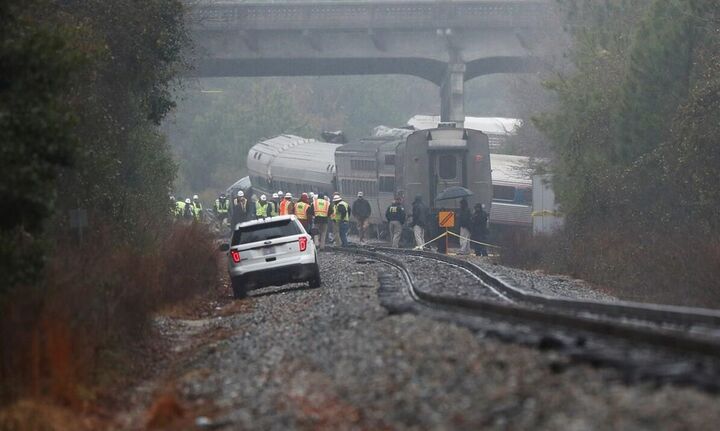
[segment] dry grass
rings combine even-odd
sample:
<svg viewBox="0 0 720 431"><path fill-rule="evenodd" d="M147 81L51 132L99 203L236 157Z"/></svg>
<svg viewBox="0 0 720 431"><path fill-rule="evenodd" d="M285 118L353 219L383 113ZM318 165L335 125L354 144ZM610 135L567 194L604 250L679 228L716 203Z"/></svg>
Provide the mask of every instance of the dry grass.
<svg viewBox="0 0 720 431"><path fill-rule="evenodd" d="M717 282L720 278L720 238L695 232L689 227L666 232L654 232L643 225L605 226L596 225L579 233L565 231L550 237L528 238L512 244L504 250L501 259L503 264L531 269L541 269L548 272L570 275L604 287L610 293L623 299L703 307L720 307L720 287Z"/></svg>
<svg viewBox="0 0 720 431"><path fill-rule="evenodd" d="M47 400L37 400L23 399L0 410L0 431L90 431L99 429L101 425L96 421L87 417L80 417L70 409L61 407Z"/></svg>
<svg viewBox="0 0 720 431"><path fill-rule="evenodd" d="M209 232L202 225L178 225L154 247L142 252L126 247L115 247L111 237L100 234L83 246L59 248L47 265L45 286L29 288L7 301L0 314L0 399L5 403L23 397L41 397L53 400L76 411L84 409L94 401L96 385L112 380L112 374L121 374L131 366L134 352L149 333L150 316L158 308L194 297L218 287L218 271L216 247Z"/></svg>

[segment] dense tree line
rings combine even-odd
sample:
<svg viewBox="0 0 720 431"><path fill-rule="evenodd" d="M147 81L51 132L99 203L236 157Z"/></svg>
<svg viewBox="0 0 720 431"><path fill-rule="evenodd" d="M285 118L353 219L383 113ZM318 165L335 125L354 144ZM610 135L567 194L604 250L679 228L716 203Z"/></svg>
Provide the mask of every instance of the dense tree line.
<svg viewBox="0 0 720 431"><path fill-rule="evenodd" d="M199 229L170 233L170 203L168 197L177 170L159 125L175 104L173 95L189 44L182 0L10 0L0 3L0 200L5 204L0 219L0 383L0 404L31 390L44 396L46 386L66 402L75 401L81 382L107 363L102 358L109 349L120 349L140 336L152 309L160 302L190 294L188 284L207 289L216 271L212 244ZM88 224L81 239L70 224L70 210L86 209ZM55 357L63 352L72 352L72 357ZM192 248L184 247L186 240L194 243Z"/></svg>
<svg viewBox="0 0 720 431"><path fill-rule="evenodd" d="M717 300L719 294L708 281L714 277L720 233L717 215L720 202L717 180L720 169L719 125L720 115L720 4L712 0L620 0L601 2L589 0L562 0L561 5L567 14L566 27L572 36L572 72L551 80L548 85L558 96L557 110L537 118L537 124L551 140L554 157L555 187L567 217L571 245L604 238L606 249L582 252L582 247L570 249L582 257L584 264L574 266L604 282L615 271L619 279L632 280L636 287L658 282L657 288L674 289L681 296L694 287Z"/></svg>
<svg viewBox="0 0 720 431"><path fill-rule="evenodd" d="M38 267L40 252L67 227L67 210L75 208L89 209L91 228L119 229L123 240L138 240L163 221L167 210L167 194L175 173L166 143L155 128L172 107L171 88L181 62L181 54L188 41L184 26L181 1L157 0L140 2L91 0L56 2L48 0L2 2L0 109L0 132L3 141L0 193L7 209L3 211L0 249L4 288L23 282L30 282Z"/></svg>

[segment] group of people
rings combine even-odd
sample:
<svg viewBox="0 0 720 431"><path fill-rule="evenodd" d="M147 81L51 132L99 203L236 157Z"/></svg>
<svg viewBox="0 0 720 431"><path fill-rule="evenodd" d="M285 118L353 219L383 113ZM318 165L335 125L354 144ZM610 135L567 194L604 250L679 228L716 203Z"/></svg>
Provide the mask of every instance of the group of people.
<svg viewBox="0 0 720 431"><path fill-rule="evenodd" d="M192 221L200 221L203 214L203 207L198 195L196 193L192 198L178 199L174 196L170 196L171 206L171 213L177 220Z"/></svg>
<svg viewBox="0 0 720 431"><path fill-rule="evenodd" d="M250 220L276 216L294 214L307 231L312 234L320 249L324 248L327 241L331 240L336 245L347 246L351 217L355 219L360 243L364 243L367 237L372 210L362 191L358 192L356 200L351 207L337 191L331 198L311 192L301 194L298 200L294 200L292 194L280 191L272 194L270 198L264 194L247 198L243 190L239 190L231 201L223 192L216 199L213 208L215 215L221 223L228 221L231 226ZM480 244L486 241L488 232L488 216L482 204L475 205L474 212L470 210L467 200L462 198L457 216L460 232L460 254L469 254L471 246L476 254L487 256L487 251L484 245ZM428 206L422 202L422 196L416 196L412 204L410 223L416 247L426 247L425 234L436 227ZM385 216L389 224L390 239L393 247L399 247L401 236L407 217L401 196L397 196L392 204L386 209ZM178 200L171 196L174 206L175 217L179 219L201 221L203 208L197 194L192 199Z"/></svg>
<svg viewBox="0 0 720 431"><path fill-rule="evenodd" d="M363 225L367 226L366 220L369 215L369 203L366 211L360 206L354 204L352 209L339 193L335 193L332 198L310 192L301 194L299 199L295 200L291 193L279 191L272 194L270 198L265 194L249 199L243 190L239 190L235 198L229 203L225 195L221 195L216 202L215 210L221 220L229 219L231 226L250 220L276 216L294 214L308 233L312 234L319 248L323 250L329 236L336 245L348 246L347 237L352 210L359 207L361 215L367 212ZM361 192L358 197L363 197Z"/></svg>
<svg viewBox="0 0 720 431"><path fill-rule="evenodd" d="M483 243L487 240L488 230L488 215L481 203L475 205L474 212L470 211L467 200L463 198L460 202L460 209L458 213L458 222L460 229L460 254L470 254L471 245L477 255L487 256L487 249ZM426 246L425 233L431 230L435 226L428 207L422 201L422 196L416 196L412 204L412 209L410 225L412 229L416 246L421 248ZM399 247L403 227L406 222L406 212L402 204L402 197L397 196L392 204L387 208L385 216L389 223L390 236L393 247Z"/></svg>

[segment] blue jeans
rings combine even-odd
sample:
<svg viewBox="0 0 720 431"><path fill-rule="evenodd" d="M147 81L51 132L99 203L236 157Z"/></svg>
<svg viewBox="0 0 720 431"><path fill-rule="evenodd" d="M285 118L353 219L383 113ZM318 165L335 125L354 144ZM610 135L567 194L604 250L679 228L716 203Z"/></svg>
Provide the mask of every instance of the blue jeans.
<svg viewBox="0 0 720 431"><path fill-rule="evenodd" d="M342 221L340 222L339 223L339 230L341 243L343 247L347 247L348 245L347 234L349 230L349 223L346 221Z"/></svg>

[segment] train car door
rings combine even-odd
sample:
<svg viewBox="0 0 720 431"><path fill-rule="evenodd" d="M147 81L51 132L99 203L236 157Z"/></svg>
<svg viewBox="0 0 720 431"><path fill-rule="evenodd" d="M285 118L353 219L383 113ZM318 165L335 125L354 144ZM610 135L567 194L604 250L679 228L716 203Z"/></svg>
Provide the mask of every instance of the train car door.
<svg viewBox="0 0 720 431"><path fill-rule="evenodd" d="M431 151L429 159L430 185L430 202L434 202L436 195L449 187L456 186L467 187L467 180L466 163L464 163L466 151L458 150L450 151L444 150L442 151Z"/></svg>

